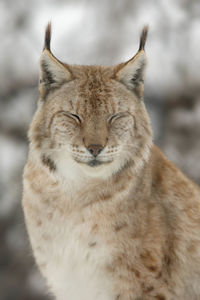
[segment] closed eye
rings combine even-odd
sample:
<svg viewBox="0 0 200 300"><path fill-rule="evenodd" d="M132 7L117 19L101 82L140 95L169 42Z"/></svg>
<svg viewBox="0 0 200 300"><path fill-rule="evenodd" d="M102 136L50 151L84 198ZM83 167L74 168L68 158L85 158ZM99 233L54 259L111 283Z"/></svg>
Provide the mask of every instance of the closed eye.
<svg viewBox="0 0 200 300"><path fill-rule="evenodd" d="M82 122L80 117L78 115L74 114L70 114L72 117L79 121L80 124Z"/></svg>
<svg viewBox="0 0 200 300"><path fill-rule="evenodd" d="M82 122L81 118L77 115L63 110L61 110L57 111L57 112L53 114L51 118L48 126L49 129L49 131L53 122L56 118L60 118L60 117L62 118L63 116L66 117L73 119L76 123L80 125ZM62 120L64 121L63 118Z"/></svg>
<svg viewBox="0 0 200 300"><path fill-rule="evenodd" d="M67 112L63 112L64 116L65 114L66 116L71 118L75 120L76 121L78 121L78 123L82 123L82 122L81 118L77 115L72 113Z"/></svg>
<svg viewBox="0 0 200 300"><path fill-rule="evenodd" d="M114 114L110 116L109 116L108 120L108 124L109 122L110 124L114 122L116 120L120 118L122 118L130 115L130 113L128 112L120 112L115 114Z"/></svg>

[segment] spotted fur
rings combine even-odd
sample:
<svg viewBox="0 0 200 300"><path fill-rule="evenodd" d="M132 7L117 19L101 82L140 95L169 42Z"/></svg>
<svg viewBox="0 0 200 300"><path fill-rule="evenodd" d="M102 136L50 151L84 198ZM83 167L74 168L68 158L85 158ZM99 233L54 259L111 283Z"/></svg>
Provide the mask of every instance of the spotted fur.
<svg viewBox="0 0 200 300"><path fill-rule="evenodd" d="M152 133L148 115L145 109L143 98L144 71L146 63L144 48L147 34L147 27L142 32L138 53L130 60L113 67L68 65L57 60L50 50L51 29L49 24L46 33L44 50L40 62L40 97L37 109L29 130L29 156L24 172L23 206L27 228L36 262L47 282L49 289L58 300L181 300L200 300L200 189L184 175L171 163L166 158L152 142Z"/></svg>

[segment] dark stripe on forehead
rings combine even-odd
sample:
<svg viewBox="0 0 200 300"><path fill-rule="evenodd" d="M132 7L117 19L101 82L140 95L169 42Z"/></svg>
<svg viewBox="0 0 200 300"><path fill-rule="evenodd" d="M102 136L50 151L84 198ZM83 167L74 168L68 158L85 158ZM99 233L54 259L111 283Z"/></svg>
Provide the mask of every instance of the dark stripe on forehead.
<svg viewBox="0 0 200 300"><path fill-rule="evenodd" d="M74 105L72 100L71 98L68 102L70 106L71 111L75 110L74 109Z"/></svg>
<svg viewBox="0 0 200 300"><path fill-rule="evenodd" d="M108 112L112 113L113 109L113 103L109 103L113 100L111 100L110 78L105 73L103 69L97 68L88 67L84 69L83 79L80 83L79 88L79 99L76 104L76 110L78 114L82 114L85 116L89 116L101 113L104 114Z"/></svg>

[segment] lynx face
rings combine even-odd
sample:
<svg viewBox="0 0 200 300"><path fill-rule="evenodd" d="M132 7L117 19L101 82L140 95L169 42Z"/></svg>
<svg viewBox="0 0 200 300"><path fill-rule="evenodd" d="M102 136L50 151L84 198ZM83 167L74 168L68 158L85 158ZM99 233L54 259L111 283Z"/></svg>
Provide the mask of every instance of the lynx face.
<svg viewBox="0 0 200 300"><path fill-rule="evenodd" d="M145 29L142 33L139 52L129 61L113 67L91 66L72 66L64 64L57 60L50 51L50 25L46 33L46 42L40 63L41 68L40 83L40 98L38 108L30 130L30 139L33 145L38 151L41 161L53 171L65 175L72 168L78 172L82 171L88 175L108 177L126 167L134 164L137 170L147 158L152 141L149 120L142 100L143 86L143 77L145 61L144 45L147 33Z"/></svg>

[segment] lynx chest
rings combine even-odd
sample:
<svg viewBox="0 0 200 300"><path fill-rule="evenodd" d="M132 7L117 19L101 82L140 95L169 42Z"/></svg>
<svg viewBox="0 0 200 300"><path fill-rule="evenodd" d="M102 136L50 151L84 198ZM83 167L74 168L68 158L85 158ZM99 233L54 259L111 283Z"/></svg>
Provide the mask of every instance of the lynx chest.
<svg viewBox="0 0 200 300"><path fill-rule="evenodd" d="M78 300L106 300L115 299L112 289L112 283L106 271L107 266L111 257L109 246L103 241L99 230L101 230L99 222L91 217L92 211L89 214L85 215L78 211L72 213L68 216L62 215L55 209L49 221L47 212L47 218L40 227L37 233L32 234L32 244L37 262L40 267L43 274L47 279L48 284L52 287L52 291L58 295L58 300L65 300L69 299Z"/></svg>

